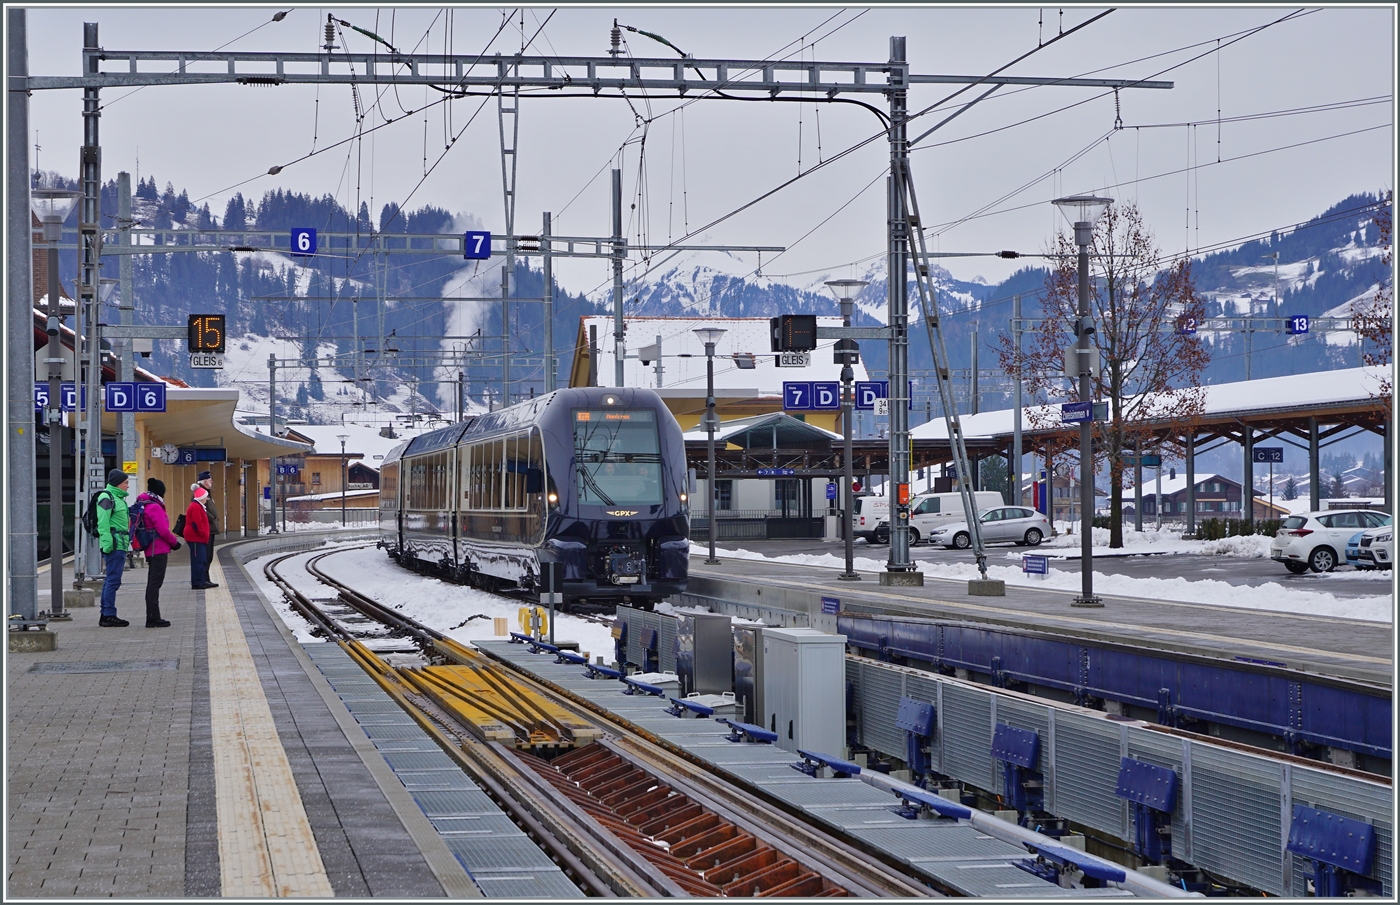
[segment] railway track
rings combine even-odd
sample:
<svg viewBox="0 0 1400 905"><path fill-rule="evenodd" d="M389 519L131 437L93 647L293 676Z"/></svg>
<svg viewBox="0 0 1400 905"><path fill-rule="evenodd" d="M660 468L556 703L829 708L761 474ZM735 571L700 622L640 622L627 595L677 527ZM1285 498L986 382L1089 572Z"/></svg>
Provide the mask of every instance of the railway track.
<svg viewBox="0 0 1400 905"><path fill-rule="evenodd" d="M591 896L685 897L758 896L841 897L930 896L940 893L893 863L886 863L809 824L796 815L740 789L647 734L502 665L336 580L320 564L336 550L308 559L305 570L336 593L334 600L312 598L297 589L277 568L297 553L268 561L263 572L322 636L341 645L439 744L584 892ZM392 664L370 646L417 650L416 662Z"/></svg>

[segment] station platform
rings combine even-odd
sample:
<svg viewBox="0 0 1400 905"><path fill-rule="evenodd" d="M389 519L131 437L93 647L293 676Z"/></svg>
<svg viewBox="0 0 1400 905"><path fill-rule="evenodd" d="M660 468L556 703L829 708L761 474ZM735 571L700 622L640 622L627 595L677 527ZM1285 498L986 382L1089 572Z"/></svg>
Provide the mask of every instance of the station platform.
<svg viewBox="0 0 1400 905"><path fill-rule="evenodd" d="M720 557L721 565L705 565L706 552L698 546L691 552L689 594L759 605L821 613L820 597L837 598L842 612L869 612L988 623L1010 628L1070 635L1088 640L1233 660L1247 658L1282 664L1311 673L1360 681L1380 687L1391 688L1394 646L1392 624L1336 617L1103 595L1103 608L1072 608L1075 591L1008 586L1004 597L969 596L966 581L925 576L924 586L881 586L878 573L860 571L861 582L838 580L841 569L764 560Z"/></svg>
<svg viewBox="0 0 1400 905"><path fill-rule="evenodd" d="M54 623L56 651L7 655L7 866L5 898L376 897L475 897L484 895L311 657L274 615L237 564L233 543L217 545L210 576L221 587L201 592L190 589L187 547L171 555L161 606L170 628L144 627L144 570L129 571L117 596L119 616L130 621L128 628L100 628L98 607L73 609L73 621Z"/></svg>

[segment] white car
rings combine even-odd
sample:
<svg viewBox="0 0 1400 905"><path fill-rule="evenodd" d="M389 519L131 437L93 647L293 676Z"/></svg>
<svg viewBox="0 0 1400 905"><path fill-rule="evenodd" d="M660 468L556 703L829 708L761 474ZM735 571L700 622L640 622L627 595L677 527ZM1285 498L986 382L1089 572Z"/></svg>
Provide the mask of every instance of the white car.
<svg viewBox="0 0 1400 905"><path fill-rule="evenodd" d="M870 495L854 496L852 516L852 534L854 538L863 538L868 543L877 543L876 533L877 527L887 521L889 512L889 498Z"/></svg>
<svg viewBox="0 0 1400 905"><path fill-rule="evenodd" d="M1050 526L1045 515L1033 509L1022 507L1001 507L983 511L979 517L981 534L984 543L1010 543L1036 546L1050 533ZM957 549L965 549L971 545L971 537L968 525L965 521L947 524L935 528L929 536L929 543Z"/></svg>
<svg viewBox="0 0 1400 905"><path fill-rule="evenodd" d="M1384 526L1366 531L1360 541L1360 557L1363 562L1370 562L1374 568L1389 569L1393 567L1394 554L1393 529L1388 518Z"/></svg>
<svg viewBox="0 0 1400 905"><path fill-rule="evenodd" d="M1284 520L1270 547L1271 558L1282 563L1291 573L1300 574L1310 569L1314 572L1327 572L1345 561L1345 550L1348 540L1359 531L1382 527L1389 518L1388 514L1371 510L1332 510L1296 514Z"/></svg>

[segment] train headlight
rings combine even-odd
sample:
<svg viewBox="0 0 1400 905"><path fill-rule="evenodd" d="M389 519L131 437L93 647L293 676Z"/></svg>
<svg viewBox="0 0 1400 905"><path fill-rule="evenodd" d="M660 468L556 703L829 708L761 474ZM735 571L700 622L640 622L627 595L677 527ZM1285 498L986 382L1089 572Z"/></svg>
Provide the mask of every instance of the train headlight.
<svg viewBox="0 0 1400 905"><path fill-rule="evenodd" d="M550 504L556 504L558 501L558 497L556 493L552 492L548 494L548 500Z"/></svg>
<svg viewBox="0 0 1400 905"><path fill-rule="evenodd" d="M679 498L682 503L687 502L689 496L685 493L680 493Z"/></svg>
<svg viewBox="0 0 1400 905"><path fill-rule="evenodd" d="M613 396L608 396L604 398L604 403L608 405L616 404L617 399Z"/></svg>

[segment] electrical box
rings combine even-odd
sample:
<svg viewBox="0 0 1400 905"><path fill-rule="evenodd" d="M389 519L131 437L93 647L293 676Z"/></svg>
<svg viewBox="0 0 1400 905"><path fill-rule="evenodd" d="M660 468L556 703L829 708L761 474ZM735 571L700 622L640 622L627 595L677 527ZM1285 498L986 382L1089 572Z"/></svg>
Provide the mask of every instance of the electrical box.
<svg viewBox="0 0 1400 905"><path fill-rule="evenodd" d="M786 314L770 318L771 352L802 352L814 350L817 344L817 327L815 315L803 315Z"/></svg>
<svg viewBox="0 0 1400 905"><path fill-rule="evenodd" d="M767 725L762 703L763 699L762 670L762 636L765 626L758 624L736 624L732 626L733 651L734 690L741 709L740 721L758 725Z"/></svg>
<svg viewBox="0 0 1400 905"><path fill-rule="evenodd" d="M845 636L829 634L807 627L780 628L765 627L762 634L763 662L762 670L764 719L761 724L778 734L777 746L792 753L800 749L843 757L845 749Z"/></svg>
<svg viewBox="0 0 1400 905"><path fill-rule="evenodd" d="M733 691L733 658L731 620L729 616L715 613L682 611L676 614L675 659L676 671L680 678L681 696L719 694Z"/></svg>

